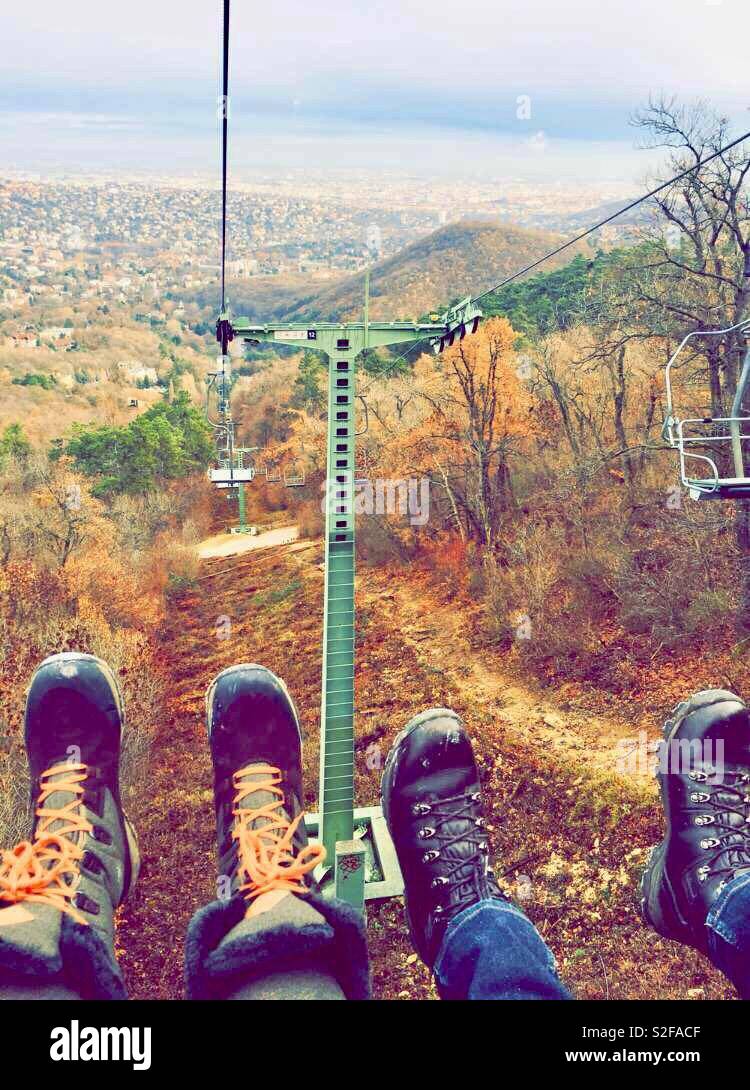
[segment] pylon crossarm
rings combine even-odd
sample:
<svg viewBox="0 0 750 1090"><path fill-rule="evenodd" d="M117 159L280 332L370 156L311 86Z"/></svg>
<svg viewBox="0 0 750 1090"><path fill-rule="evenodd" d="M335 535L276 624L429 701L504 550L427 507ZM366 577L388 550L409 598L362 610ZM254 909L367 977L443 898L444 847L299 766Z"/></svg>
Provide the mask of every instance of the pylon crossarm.
<svg viewBox="0 0 750 1090"><path fill-rule="evenodd" d="M444 323L367 323L323 323L264 325L253 324L243 317L233 320L232 327L235 336L250 344L270 343L283 344L293 347L317 349L330 355L341 350L352 351L357 354L365 347L374 348L426 339L439 340L448 335L448 329Z"/></svg>

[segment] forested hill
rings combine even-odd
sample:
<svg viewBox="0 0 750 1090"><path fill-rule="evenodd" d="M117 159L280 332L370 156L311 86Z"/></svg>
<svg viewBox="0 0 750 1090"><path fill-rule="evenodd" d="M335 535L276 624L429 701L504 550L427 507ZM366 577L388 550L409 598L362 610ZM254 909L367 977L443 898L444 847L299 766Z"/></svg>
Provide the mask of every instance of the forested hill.
<svg viewBox="0 0 750 1090"><path fill-rule="evenodd" d="M616 273L626 260L626 252L621 249L608 252L599 251L592 259L579 254L562 267L521 278L482 300L482 308L487 316L499 314L508 318L516 331L530 337L537 337L568 328L585 318L587 300L604 279ZM630 250L631 258L636 251Z"/></svg>
<svg viewBox="0 0 750 1090"><path fill-rule="evenodd" d="M375 265L371 271L371 317L375 319L412 319L452 299L487 289L525 264L533 261L560 243L561 238L555 234L487 221L467 221L444 227L408 246L392 257ZM277 310L277 316L293 320L311 319L324 320L355 318L362 313L365 274L357 274L291 303L287 301ZM585 244L581 244L550 263L553 268L567 263L576 252L589 254ZM247 308L238 296L233 305L237 313L251 313L254 307L248 299Z"/></svg>

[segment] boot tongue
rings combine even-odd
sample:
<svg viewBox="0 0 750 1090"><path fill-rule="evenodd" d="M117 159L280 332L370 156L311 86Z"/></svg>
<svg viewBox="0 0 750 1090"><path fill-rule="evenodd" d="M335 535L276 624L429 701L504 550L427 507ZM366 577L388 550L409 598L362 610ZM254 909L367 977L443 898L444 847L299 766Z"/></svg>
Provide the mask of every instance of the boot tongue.
<svg viewBox="0 0 750 1090"><path fill-rule="evenodd" d="M245 826L259 833L268 826L273 819L292 821L283 800L278 795L271 791L260 788L246 793L237 807L244 811L255 811L265 807L277 805L271 817L266 814L262 814L250 820L245 819ZM240 782L240 786L243 793L252 783L268 784L269 774L261 772L252 772L243 776Z"/></svg>
<svg viewBox="0 0 750 1090"><path fill-rule="evenodd" d="M42 803L36 803L34 828L35 836L39 831L39 826L44 824L45 834L52 833L60 833L61 829L70 828L71 824L71 819L56 818L52 822L45 818L37 818L36 811L43 810L48 813L53 810L63 810L68 806L72 817L81 810L71 808L71 802L83 802L83 797L70 790L62 789L50 792ZM60 767L60 771L51 776L44 776L44 784L51 786L58 784L70 784L71 777L77 777L77 773L71 768ZM79 848L82 843L84 834L80 832L76 833L67 832L63 835Z"/></svg>
<svg viewBox="0 0 750 1090"><path fill-rule="evenodd" d="M72 791L60 789L54 791L47 795L42 805L36 807L47 812L58 811L70 806L71 802L78 801L83 806L83 798ZM35 832L41 823L45 822L45 833L57 833L66 828L70 829L71 819L58 818L50 822L43 818L36 818ZM72 776L76 776L76 772L70 768L61 768L59 772L44 778L45 783L51 785L69 783ZM65 836L80 848L85 834L80 831L76 833L68 832ZM70 807L71 817L80 811L80 806L75 810Z"/></svg>

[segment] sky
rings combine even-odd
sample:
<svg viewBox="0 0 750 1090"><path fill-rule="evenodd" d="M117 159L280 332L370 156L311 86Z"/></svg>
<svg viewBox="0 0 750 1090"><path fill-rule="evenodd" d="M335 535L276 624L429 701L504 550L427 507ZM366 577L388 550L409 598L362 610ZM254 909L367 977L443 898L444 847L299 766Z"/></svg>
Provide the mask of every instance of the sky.
<svg viewBox="0 0 750 1090"><path fill-rule="evenodd" d="M746 77L750 4L745 0L413 0L278 0L268 4L235 0L232 5L231 112L233 165L237 172L289 168L339 169L361 167L569 179L587 175L632 181L642 176L648 159L633 150L637 137L627 120L651 93L706 98L740 130L750 127L750 93ZM218 0L129 0L124 4L102 4L100 0L38 0L32 5L4 5L0 18L0 128L5 166L11 169L170 170L176 174L210 172L215 161L220 15Z"/></svg>

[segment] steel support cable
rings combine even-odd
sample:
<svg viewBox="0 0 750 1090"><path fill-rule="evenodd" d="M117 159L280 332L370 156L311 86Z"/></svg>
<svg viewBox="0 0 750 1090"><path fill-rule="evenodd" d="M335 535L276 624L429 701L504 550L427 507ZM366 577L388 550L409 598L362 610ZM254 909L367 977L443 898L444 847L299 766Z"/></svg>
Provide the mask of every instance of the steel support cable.
<svg viewBox="0 0 750 1090"><path fill-rule="evenodd" d="M473 298L472 302L478 302L487 296L495 293L503 287L536 268L540 265L624 214L643 203L743 142L750 137L750 130L703 159L629 203L610 215L513 274L502 281Z"/></svg>
<svg viewBox="0 0 750 1090"><path fill-rule="evenodd" d="M223 0L222 67L222 90L220 103L221 131L221 211L220 229L221 249L221 267L220 308L222 315L226 308L226 246L227 200L228 150L228 95L229 73L229 30L230 0Z"/></svg>
<svg viewBox="0 0 750 1090"><path fill-rule="evenodd" d="M549 252L473 298L472 302L478 302L541 265L621 216L658 194L743 142L750 137L750 130L703 159L644 194ZM409 349L373 378L387 378L397 365L411 353L416 345L427 338L422 338L412 343Z"/></svg>

